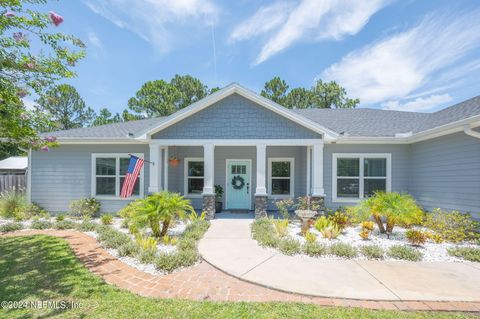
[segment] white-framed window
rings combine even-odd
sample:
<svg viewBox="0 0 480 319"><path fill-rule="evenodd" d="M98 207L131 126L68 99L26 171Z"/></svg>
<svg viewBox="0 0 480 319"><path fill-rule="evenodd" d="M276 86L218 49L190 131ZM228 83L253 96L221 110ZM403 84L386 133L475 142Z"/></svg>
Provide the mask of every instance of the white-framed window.
<svg viewBox="0 0 480 319"><path fill-rule="evenodd" d="M376 191L380 190L387 191L391 191L391 153L362 153L358 154L344 153L334 153L332 163L332 198L334 202L357 202L372 195Z"/></svg>
<svg viewBox="0 0 480 319"><path fill-rule="evenodd" d="M104 199L124 199L120 197L121 189L128 167L130 159L130 155L126 153L94 153L92 156L92 166L91 170L92 174L91 181L91 193L92 197ZM131 198L138 198L144 196L144 169L143 166L135 184ZM132 155L143 158L144 154L132 154Z"/></svg>
<svg viewBox="0 0 480 319"><path fill-rule="evenodd" d="M290 198L294 196L294 158L268 158L268 195L273 198Z"/></svg>
<svg viewBox="0 0 480 319"><path fill-rule="evenodd" d="M204 182L204 158L185 158L184 175L184 194L189 197L201 197L203 192Z"/></svg>

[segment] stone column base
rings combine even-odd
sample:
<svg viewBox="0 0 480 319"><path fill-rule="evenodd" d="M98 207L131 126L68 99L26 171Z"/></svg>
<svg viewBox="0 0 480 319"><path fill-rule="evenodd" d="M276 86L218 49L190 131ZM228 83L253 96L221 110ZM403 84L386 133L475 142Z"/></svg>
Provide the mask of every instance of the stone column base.
<svg viewBox="0 0 480 319"><path fill-rule="evenodd" d="M324 213L325 211L325 196L311 195L311 201L319 202L320 204L320 209L317 211L320 213Z"/></svg>
<svg viewBox="0 0 480 319"><path fill-rule="evenodd" d="M215 215L215 196L214 194L208 195L203 195L203 210L206 214L206 218L207 220L211 220L214 219Z"/></svg>
<svg viewBox="0 0 480 319"><path fill-rule="evenodd" d="M256 195L255 198L255 217L256 219L264 217L267 217L267 196L265 195Z"/></svg>

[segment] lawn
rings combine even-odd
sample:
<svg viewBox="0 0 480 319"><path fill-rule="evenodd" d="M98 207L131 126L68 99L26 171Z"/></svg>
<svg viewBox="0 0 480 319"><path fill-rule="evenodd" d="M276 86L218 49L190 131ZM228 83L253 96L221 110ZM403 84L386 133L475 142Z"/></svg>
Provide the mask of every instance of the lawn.
<svg viewBox="0 0 480 319"><path fill-rule="evenodd" d="M106 284L98 277L89 272L75 257L67 242L54 237L37 235L21 237L0 238L0 301L42 300L71 301L81 305L77 309L28 309L16 310L0 309L0 318L111 318L283 318L293 317L310 318L473 318L473 314L418 312L414 313L325 307L295 303L237 303L201 302L178 300L165 300L141 297Z"/></svg>

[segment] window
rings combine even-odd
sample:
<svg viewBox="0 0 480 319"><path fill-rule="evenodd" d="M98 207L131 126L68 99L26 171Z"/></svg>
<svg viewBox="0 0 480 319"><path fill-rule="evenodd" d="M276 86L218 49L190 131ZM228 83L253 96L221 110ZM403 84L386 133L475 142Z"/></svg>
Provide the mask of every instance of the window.
<svg viewBox="0 0 480 319"><path fill-rule="evenodd" d="M192 197L200 196L203 192L204 182L204 163L203 158L185 158L185 189L184 194L188 195Z"/></svg>
<svg viewBox="0 0 480 319"><path fill-rule="evenodd" d="M294 196L293 186L294 176L294 158L269 158L269 166L268 183L269 195L275 198L288 198Z"/></svg>
<svg viewBox="0 0 480 319"><path fill-rule="evenodd" d="M387 191L391 191L391 154L377 154L333 154L333 188L332 192L333 196L333 201L342 202L354 202L370 196L376 191L380 190Z"/></svg>
<svg viewBox="0 0 480 319"><path fill-rule="evenodd" d="M129 154L92 154L92 171L94 174L92 177L92 196L103 198L115 198L119 197L128 166L130 158ZM132 196L143 197L143 176L143 167L142 169L133 190ZM133 154L136 156L143 157L143 154Z"/></svg>

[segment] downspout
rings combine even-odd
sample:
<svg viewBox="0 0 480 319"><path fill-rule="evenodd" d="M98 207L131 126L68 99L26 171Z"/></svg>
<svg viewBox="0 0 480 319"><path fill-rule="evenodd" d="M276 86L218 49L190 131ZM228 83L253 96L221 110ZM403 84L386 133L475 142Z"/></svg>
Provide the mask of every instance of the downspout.
<svg viewBox="0 0 480 319"><path fill-rule="evenodd" d="M467 124L465 125L464 126L464 130L465 134L466 134L473 137L478 138L480 139L480 132L475 131L470 127L471 126Z"/></svg>

